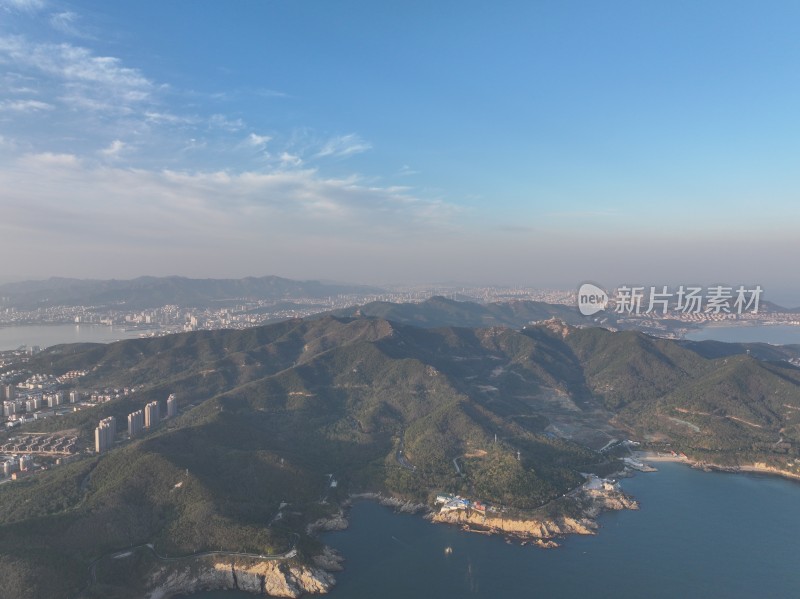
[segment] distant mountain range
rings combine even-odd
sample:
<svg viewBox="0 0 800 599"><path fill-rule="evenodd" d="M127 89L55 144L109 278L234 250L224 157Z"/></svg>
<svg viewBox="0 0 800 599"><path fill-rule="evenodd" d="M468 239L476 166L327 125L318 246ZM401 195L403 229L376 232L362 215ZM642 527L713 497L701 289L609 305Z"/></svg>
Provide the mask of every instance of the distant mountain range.
<svg viewBox="0 0 800 599"><path fill-rule="evenodd" d="M373 317L426 328L445 327L470 327L474 328L503 326L518 329L530 323L556 317L569 324L588 324L592 321L581 315L574 306L527 300L518 300L485 304L463 301L457 301L439 296L435 296L421 303L372 302L367 304L333 311L332 315L340 317Z"/></svg>
<svg viewBox="0 0 800 599"><path fill-rule="evenodd" d="M170 304L188 307L204 307L229 305L242 300L290 301L300 299L323 299L341 294L363 296L387 293L384 289L367 285L294 280L275 276L249 277L238 279L197 279L177 276L163 277L145 276L128 280L105 280L57 278L0 284L0 304L21 309L31 309L62 306L118 307L131 310L155 308ZM519 328L531 322L557 317L570 324L596 324L604 318L605 325L620 328L639 328L630 322L619 322L618 314L606 311L594 319L582 317L573 306L526 300L513 300L484 304L471 301L469 297L459 296L457 300L436 296L416 307L408 303L372 302L357 308L348 308L331 312L338 316L373 316L424 327L449 326L467 326L471 327L504 326ZM800 308L788 309L764 300L761 305L761 312L800 312ZM674 322L663 321L669 326L676 326Z"/></svg>
<svg viewBox="0 0 800 599"><path fill-rule="evenodd" d="M32 308L59 305L75 306L79 305L98 306L123 305L130 309L140 309L153 308L169 304L185 306L206 306L212 303L245 299L286 300L301 298L322 298L343 294L359 294L364 295L382 292L377 288L360 285L332 284L315 281L296 281L275 276L253 277L238 279L195 279L175 276L169 277L154 277L147 276L129 280L91 280L64 278L52 278L42 281L30 281L0 284L0 298L7 298L6 304L21 308Z"/></svg>
<svg viewBox="0 0 800 599"><path fill-rule="evenodd" d="M419 303L398 303L378 301L324 313L340 317L374 317L425 328L448 327L469 327L474 328L503 326L517 329L554 317L568 324L584 327L589 326L600 326L620 330L637 330L657 336L667 336L691 328L698 328L696 324L669 319L661 319L656 329L652 321L631 319L624 314L607 311L592 317L582 316L576 306L528 300L514 300L482 304L469 301L456 301L439 295ZM765 303L762 307L763 312L792 312L773 304Z"/></svg>

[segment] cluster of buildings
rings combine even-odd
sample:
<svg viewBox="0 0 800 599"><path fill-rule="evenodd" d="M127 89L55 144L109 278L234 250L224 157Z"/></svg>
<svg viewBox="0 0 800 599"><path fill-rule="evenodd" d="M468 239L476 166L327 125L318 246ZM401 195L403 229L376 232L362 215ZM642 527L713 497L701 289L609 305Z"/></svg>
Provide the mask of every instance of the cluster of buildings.
<svg viewBox="0 0 800 599"><path fill-rule="evenodd" d="M56 376L49 374L33 374L21 382L17 383L16 387L21 390L48 390L54 388L57 384Z"/></svg>
<svg viewBox="0 0 800 599"><path fill-rule="evenodd" d="M18 421L24 421L37 419L36 412L46 409L54 409L67 404L75 404L81 401L80 393L73 391L66 395L60 391L49 393L27 393L18 397L12 388L10 392L6 393L7 399L2 402L2 415L6 421L12 424Z"/></svg>
<svg viewBox="0 0 800 599"><path fill-rule="evenodd" d="M140 436L145 429L151 429L157 426L161 420L160 403L156 400L146 404L143 409L134 411L127 416L128 435L131 440ZM116 419L112 416L100 421L95 430L95 453L102 453L112 448L116 438ZM166 401L166 418L177 417L178 409L176 394L170 394Z"/></svg>
<svg viewBox="0 0 800 599"><path fill-rule="evenodd" d="M58 377L56 377L56 383L62 384L73 381L88 374L88 372L84 370L72 370L74 371L69 371Z"/></svg>
<svg viewBox="0 0 800 599"><path fill-rule="evenodd" d="M579 488L586 491L601 492L611 492L620 490L620 486L617 481L610 479L602 478L592 474L585 475L588 480Z"/></svg>
<svg viewBox="0 0 800 599"><path fill-rule="evenodd" d="M12 386L4 395L9 398L2 401L2 416L8 427L28 422L57 413L56 410L61 410L61 413L73 411L79 408L74 404L79 404L82 399L80 393L73 391L65 394L61 391L46 392L38 391L18 393Z"/></svg>
<svg viewBox="0 0 800 599"><path fill-rule="evenodd" d="M8 390L14 388L16 381L22 380L26 376L27 371L15 369L10 369L0 374L0 396L4 397ZM4 359L3 363L3 367L15 363L10 359Z"/></svg>
<svg viewBox="0 0 800 599"><path fill-rule="evenodd" d="M75 435L51 434L29 434L16 437L11 439L0 447L0 451L4 453L24 453L50 455L69 455L77 453L77 445L78 437Z"/></svg>
<svg viewBox="0 0 800 599"><path fill-rule="evenodd" d="M86 394L89 402L93 403L103 403L121 398L133 394L137 389L137 387L125 387L123 388L109 388L94 390Z"/></svg>
<svg viewBox="0 0 800 599"><path fill-rule="evenodd" d="M114 400L134 393L138 387L110 388L87 390L80 390L73 387L76 380L88 373L83 370L74 370L57 377L47 374L32 374L28 371L8 371L0 376L0 422L5 421L7 428L42 418L61 415L90 405Z"/></svg>
<svg viewBox="0 0 800 599"><path fill-rule="evenodd" d="M15 479L17 478L17 473L20 472L24 473L29 471L33 466L33 458L29 455L22 455L18 458L12 457L5 460L2 464L2 475L5 477L11 477Z"/></svg>
<svg viewBox="0 0 800 599"><path fill-rule="evenodd" d="M398 287L376 293L362 293L340 294L323 297L292 297L284 300L249 298L237 298L234 305L201 307L170 304L155 308L130 310L118 307L78 306L49 306L26 310L10 305L10 298L0 298L0 325L57 323L66 324L98 324L151 333L162 333L192 330L210 330L222 328L246 328L284 319L305 317L313 314L360 305L375 301L402 303L415 303L424 301L435 295L482 302L491 302L515 300L532 300L575 305L575 290L544 290L527 287L471 287L449 285L438 286Z"/></svg>
<svg viewBox="0 0 800 599"><path fill-rule="evenodd" d="M484 515L487 511L495 512L499 509L476 500L471 500L457 495L441 494L437 496L435 501L436 505L442 505L439 513L444 513L452 511L465 510L463 511L473 510Z"/></svg>

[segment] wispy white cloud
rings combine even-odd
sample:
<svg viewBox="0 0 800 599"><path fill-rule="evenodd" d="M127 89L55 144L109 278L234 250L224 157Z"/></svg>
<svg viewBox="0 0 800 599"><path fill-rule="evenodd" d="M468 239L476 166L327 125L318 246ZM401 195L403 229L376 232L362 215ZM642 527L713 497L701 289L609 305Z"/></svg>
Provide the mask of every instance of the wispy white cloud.
<svg viewBox="0 0 800 599"><path fill-rule="evenodd" d="M70 11L62 11L51 14L49 18L50 25L56 30L64 34L75 37L86 38L91 38L85 31L83 31L79 25L80 21L80 17L77 13Z"/></svg>
<svg viewBox="0 0 800 599"><path fill-rule="evenodd" d="M318 157L347 157L370 150L372 146L355 133L345 135L337 136L326 141L316 155Z"/></svg>
<svg viewBox="0 0 800 599"><path fill-rule="evenodd" d="M210 127L229 132L238 132L245 128L245 123L239 118L231 118L222 114L215 114L210 117L208 122Z"/></svg>
<svg viewBox="0 0 800 599"><path fill-rule="evenodd" d="M250 133L244 142L246 145L258 148L264 148L268 142L270 142L272 138L269 136L263 135L259 135L254 133Z"/></svg>
<svg viewBox="0 0 800 599"><path fill-rule="evenodd" d="M36 95L40 93L39 83L37 78L32 76L23 74L10 69L4 72L0 67L0 96L4 95L8 96L13 95ZM3 61L0 57L0 66L4 65ZM9 67L14 67L7 62L4 64Z"/></svg>
<svg viewBox="0 0 800 599"><path fill-rule="evenodd" d="M189 243L206 243L205 239L251 231L281 233L292 230L297 239L325 232L344 239L357 230L362 237L394 235L398 240L425 230L448 228L460 212L456 207L441 201L416 198L408 188L368 186L357 177L332 178L321 176L316 170L298 168L261 172L150 170L123 168L70 154L40 153L23 155L0 168L0 188L12 191L4 195L4 218L0 228L5 229L11 242L33 232L45 235L56 235L63 225L62 221L81 222L81 228L101 234L98 245L113 240L143 240L154 236L153 223L169 223L171 234L183 238ZM101 153L112 158L125 150L125 144L117 140Z"/></svg>
<svg viewBox="0 0 800 599"><path fill-rule="evenodd" d="M28 154L21 157L15 164L22 167L22 173L41 174L47 169L67 168L72 169L81 165L81 162L77 155L66 153L61 153L46 152L37 154Z"/></svg>
<svg viewBox="0 0 800 599"><path fill-rule="evenodd" d="M80 44L39 42L21 35L0 35L0 66L15 89L39 90L25 93L0 89L0 112L40 112L37 122L59 123L60 144L46 134L20 148L5 145L4 160L0 162L0 189L14 191L4 196L4 214L0 228L19 240L32 232L55 236L70 222L98 247L127 239L133 244L156 237L164 244L181 237L187 245L206 244L206 239L247 231L285 235L291 230L298 239L323 235L331 239L392 237L402 240L423 230L450 228L459 215L458 207L441 200L418 197L410 187L382 187L355 174L331 175L339 160L370 150L372 145L355 132L323 139L310 128L265 134L251 130L241 116L220 110L188 113L172 101L183 92L164 85L116 57L104 55ZM68 35L78 35L79 17L68 10L50 14L50 26ZM283 98L284 93L261 89L250 93Z"/></svg>
<svg viewBox="0 0 800 599"><path fill-rule="evenodd" d="M181 154L185 154L197 151L202 150L208 147L208 143L206 140L194 138L189 138L183 145L180 150Z"/></svg>
<svg viewBox="0 0 800 599"><path fill-rule="evenodd" d="M66 43L59 44L31 42L21 36L0 36L0 55L15 64L32 67L44 73L59 77L68 81L77 81L94 84L98 84L127 93L136 93L143 97L148 95L154 84L137 69L123 66L119 58L106 56L95 56L90 49Z"/></svg>
<svg viewBox="0 0 800 599"><path fill-rule="evenodd" d="M100 153L103 156L109 159L114 160L118 159L123 151L128 147L127 144L120 140L113 140L109 146L101 150Z"/></svg>
<svg viewBox="0 0 800 599"><path fill-rule="evenodd" d="M0 135L0 149L5 150L14 150L17 146L16 142L12 139L2 135Z"/></svg>
<svg viewBox="0 0 800 599"><path fill-rule="evenodd" d="M27 99L29 100L22 100L0 101L0 111L25 112L36 112L52 110L55 108L53 105L42 101Z"/></svg>
<svg viewBox="0 0 800 599"><path fill-rule="evenodd" d="M7 10L19 11L32 13L41 10L46 6L46 2L43 0L0 0L0 8Z"/></svg>
<svg viewBox="0 0 800 599"><path fill-rule="evenodd" d="M178 115L165 111L148 110L144 112L144 117L147 122L158 124L181 125L190 125L195 124L199 121L197 118L184 115Z"/></svg>
<svg viewBox="0 0 800 599"><path fill-rule="evenodd" d="M415 175L420 174L420 171L412 169L409 165L403 165L396 174L398 176L411 176Z"/></svg>
<svg viewBox="0 0 800 599"><path fill-rule="evenodd" d="M303 164L303 160L299 156L292 154L288 152L282 152L280 156L280 161L283 166L290 167L298 167Z"/></svg>
<svg viewBox="0 0 800 599"><path fill-rule="evenodd" d="M210 100L216 103L231 103L236 102L244 98L250 98L255 97L269 99L279 99L292 98L291 94L278 90L263 88L256 89L246 88L225 88L227 89L208 92L209 91L187 90L182 91L185 95L206 100ZM220 69L229 75L233 72L229 69Z"/></svg>
<svg viewBox="0 0 800 599"><path fill-rule="evenodd" d="M119 115L130 115L135 111L129 106L111 101L87 92L83 87L66 90L64 94L60 95L58 99L66 109L73 111L82 111L85 115L105 113L115 113Z"/></svg>
<svg viewBox="0 0 800 599"><path fill-rule="evenodd" d="M0 36L0 64L11 65L16 69L28 71L23 75L30 77L46 77L62 88L56 92L64 103L77 108L108 112L127 113L150 101L157 86L137 69L124 66L119 58L95 55L90 49L66 43L58 44L33 42L22 36L10 36Z"/></svg>
<svg viewBox="0 0 800 599"><path fill-rule="evenodd" d="M241 116L220 111L209 114L188 113L173 101L183 91L155 81L139 69L129 66L117 57L104 55L78 44L41 42L19 35L0 35L0 71L7 70L3 78L9 85L0 87L0 109L4 112L38 112L46 115L50 123L57 124L63 139L80 140L76 151L109 157L101 152L115 140L135 138L138 149L153 148L152 152L143 151L127 154L125 158L151 164L159 162L177 166L201 162L207 168L249 161L252 166L277 169L300 168L329 161L325 168L336 168L333 160L344 159L369 150L372 145L355 132L322 139L311 129L296 128L288 132L267 135L253 131L245 135L248 125ZM55 27L74 25L79 17L68 10L50 15ZM53 148L43 126L41 135L32 145L42 151ZM280 96L275 90L260 89L253 93ZM22 89L37 90L24 99L18 91ZM71 149L66 142L59 149Z"/></svg>

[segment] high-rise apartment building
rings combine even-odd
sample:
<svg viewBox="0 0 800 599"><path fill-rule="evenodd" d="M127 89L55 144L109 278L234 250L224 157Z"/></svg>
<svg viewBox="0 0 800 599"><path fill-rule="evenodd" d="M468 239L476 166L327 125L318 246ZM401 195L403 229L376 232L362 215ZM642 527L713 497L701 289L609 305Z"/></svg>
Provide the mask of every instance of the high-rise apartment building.
<svg viewBox="0 0 800 599"><path fill-rule="evenodd" d="M145 416L143 410L138 410L128 415L128 432L130 438L134 438L141 434L145 423Z"/></svg>
<svg viewBox="0 0 800 599"><path fill-rule="evenodd" d="M149 403L145 406L145 422L144 426L147 428L151 428L157 425L160 418L159 405L158 401L154 401Z"/></svg>
<svg viewBox="0 0 800 599"><path fill-rule="evenodd" d="M113 416L101 420L95 430L95 449L98 454L108 450L113 446L116 434L116 422Z"/></svg>
<svg viewBox="0 0 800 599"><path fill-rule="evenodd" d="M174 394L170 394L167 400L167 417L170 418L177 416L177 400Z"/></svg>

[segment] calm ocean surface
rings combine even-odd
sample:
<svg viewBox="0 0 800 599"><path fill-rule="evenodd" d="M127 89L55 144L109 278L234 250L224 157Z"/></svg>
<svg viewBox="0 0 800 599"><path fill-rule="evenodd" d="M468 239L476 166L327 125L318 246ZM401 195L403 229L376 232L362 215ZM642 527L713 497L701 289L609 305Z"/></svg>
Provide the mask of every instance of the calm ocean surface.
<svg viewBox="0 0 800 599"><path fill-rule="evenodd" d="M123 339L139 337L137 331L127 331L102 325L80 324L65 324L61 325L37 325L0 327L0 351L15 349L23 345L31 346L37 345L43 348L62 343L89 342L107 343ZM709 326L686 335L686 339L698 341L711 339L728 342L763 342L775 344L800 344L800 326L778 325L755 325L751 326Z"/></svg>
<svg viewBox="0 0 800 599"><path fill-rule="evenodd" d="M753 325L747 326L732 325L728 326L707 326L701 329L687 334L685 339L696 341L713 340L725 342L760 342L783 345L788 344L800 344L800 326L782 325Z"/></svg>
<svg viewBox="0 0 800 599"><path fill-rule="evenodd" d="M337 574L338 584L329 596L333 599L355 599L427 597L454 599L461 597L514 597L703 598L800 597L800 484L775 477L701 472L679 464L663 463L656 474L639 474L623 482L624 489L640 500L641 510L607 513L600 518L602 528L596 537L567 537L559 549L545 550L506 543L502 538L466 533L454 527L432 524L417 516L398 514L368 501L355 504L350 515L351 526L346 531L326 534L324 540L346 556L346 570ZM243 599L251 595L232 592L191 594L192 599ZM454 548L451 556L443 554L446 546Z"/></svg>
<svg viewBox="0 0 800 599"><path fill-rule="evenodd" d="M66 343L88 342L107 343L119 340L138 337L138 333L134 331L127 331L102 325L84 324L65 324L61 325L36 325L0 327L0 351L12 350L24 345L44 348L54 345Z"/></svg>

